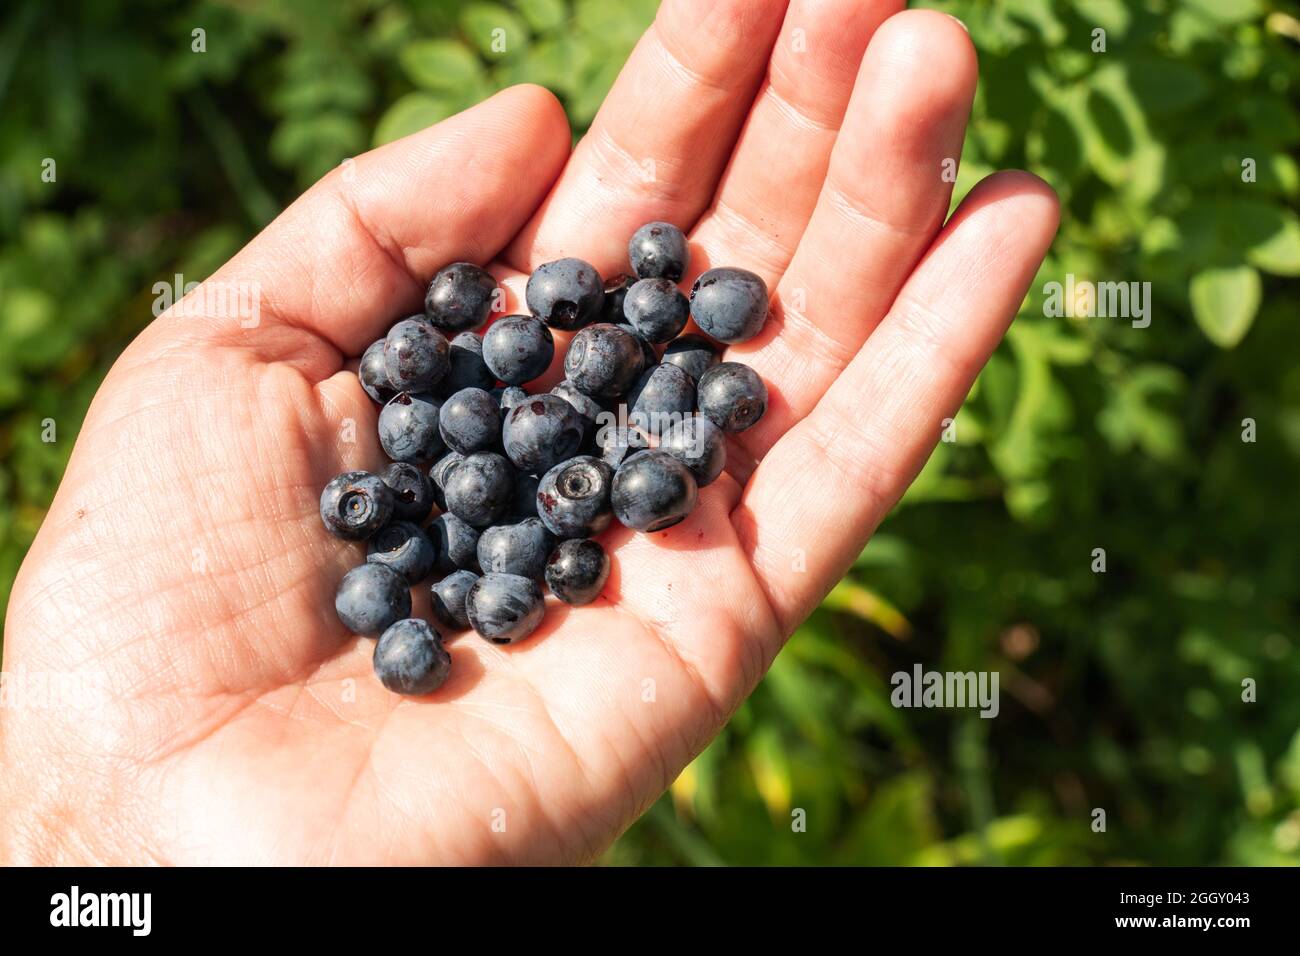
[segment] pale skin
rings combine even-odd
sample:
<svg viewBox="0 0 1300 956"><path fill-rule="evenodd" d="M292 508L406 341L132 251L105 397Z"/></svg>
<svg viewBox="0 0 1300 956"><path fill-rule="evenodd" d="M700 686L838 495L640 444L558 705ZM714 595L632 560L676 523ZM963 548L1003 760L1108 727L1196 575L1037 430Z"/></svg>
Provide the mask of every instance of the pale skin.
<svg viewBox="0 0 1300 956"><path fill-rule="evenodd" d="M1016 311L1057 229L1058 205L1051 188L1025 172L998 173L979 184L950 218L945 160L959 156L977 76L975 51L958 21L884 0L667 0L576 150L560 103L539 87L512 87L461 115L349 162L315 185L210 280L260 289L257 327L229 315L162 314L119 358L93 401L56 498L16 581L5 626L4 670L91 674L107 692L93 711L23 707L0 709L0 860L7 863L576 863L594 859L660 794L754 688L790 634L839 578L921 467ZM452 260L490 263L517 312L528 270L563 255L584 257L605 274L626 270L627 236L654 218L682 225L692 240L692 276L710 265L737 265L762 274L773 293L773 315L759 338L727 350L765 378L773 396L766 418L732 443L730 473L702 491L697 512L667 533L605 535L615 569L602 598L579 610L549 600L547 618L527 642L502 649L469 634L452 641L453 677L428 699L396 697L372 677L372 641L348 634L332 612L335 586L362 551L325 534L317 513L319 489L339 471L383 466L374 431L377 410L346 365L397 318L418 311L428 278Z"/></svg>

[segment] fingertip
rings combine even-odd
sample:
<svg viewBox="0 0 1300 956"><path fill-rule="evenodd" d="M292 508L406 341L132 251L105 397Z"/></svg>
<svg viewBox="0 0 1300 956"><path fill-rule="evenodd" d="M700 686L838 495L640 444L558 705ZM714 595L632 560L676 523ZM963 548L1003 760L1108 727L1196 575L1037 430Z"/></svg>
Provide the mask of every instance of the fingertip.
<svg viewBox="0 0 1300 956"><path fill-rule="evenodd" d="M1046 243L1050 244L1059 226L1061 211L1060 199L1055 189L1041 177L1024 170L1005 170L987 176L974 186L963 200L953 220L963 219L996 206L999 214L1009 214L1024 228L1041 229L1046 235Z"/></svg>
<svg viewBox="0 0 1300 956"><path fill-rule="evenodd" d="M888 18L877 31L870 44L868 55L881 58L890 72L908 75L922 69L929 79L931 88L937 91L948 91L967 98L972 94L978 78L978 57L970 36L963 24L953 17L935 10L902 10Z"/></svg>
<svg viewBox="0 0 1300 956"><path fill-rule="evenodd" d="M507 100L521 116L530 117L548 136L553 135L566 143L571 135L567 114L559 98L547 87L533 83L521 83L504 88L492 98Z"/></svg>

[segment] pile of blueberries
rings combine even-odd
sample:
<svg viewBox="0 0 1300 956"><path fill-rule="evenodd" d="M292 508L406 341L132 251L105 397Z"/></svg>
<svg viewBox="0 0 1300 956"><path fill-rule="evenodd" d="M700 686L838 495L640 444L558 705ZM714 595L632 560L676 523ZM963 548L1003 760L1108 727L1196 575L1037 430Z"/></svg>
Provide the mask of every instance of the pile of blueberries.
<svg viewBox="0 0 1300 956"><path fill-rule="evenodd" d="M368 395L382 406L378 420L379 441L392 463L379 474L351 470L332 479L321 494L320 515L328 531L343 539L367 542L367 560L344 575L334 602L340 621L358 635L379 636L372 660L383 685L400 694L426 695L445 683L452 665L441 631L412 615L411 589L432 576L432 616L448 633L472 628L492 644L508 644L529 636L544 616L543 581L558 600L580 606L599 596L609 576L610 558L595 538L615 519L630 529L654 533L684 520L696 506L698 489L716 479L725 465L725 435L751 427L767 410L767 388L752 368L719 360L717 343L740 343L758 334L768 316L768 292L761 277L739 268L713 268L699 275L688 298L677 288L690 258L684 234L669 223L653 222L636 231L628 246L632 274L603 280L594 267L574 257L546 263L531 274L525 290L529 315L504 315L478 335L498 299L497 281L472 263L457 262L440 270L427 288L424 314L400 320L362 355L357 376ZM575 332L564 359L565 379L548 392L530 393L522 387L545 373L554 357L553 329ZM690 319L705 335L681 333Z"/></svg>

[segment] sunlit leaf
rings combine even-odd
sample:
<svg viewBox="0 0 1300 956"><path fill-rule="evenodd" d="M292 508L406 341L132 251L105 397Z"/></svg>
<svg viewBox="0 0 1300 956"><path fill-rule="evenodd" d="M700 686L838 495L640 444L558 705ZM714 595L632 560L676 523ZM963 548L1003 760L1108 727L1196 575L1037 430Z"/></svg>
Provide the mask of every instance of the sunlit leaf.
<svg viewBox="0 0 1300 956"><path fill-rule="evenodd" d="M406 45L401 51L399 59L403 68L414 84L427 89L456 91L474 88L483 81L483 68L477 56L466 45L453 40L434 39L415 41Z"/></svg>
<svg viewBox="0 0 1300 956"><path fill-rule="evenodd" d="M1204 269L1192 277L1189 292L1193 316L1205 335L1215 344L1222 348L1231 348L1238 344L1248 331L1258 311L1262 290L1260 276L1254 268L1247 266Z"/></svg>

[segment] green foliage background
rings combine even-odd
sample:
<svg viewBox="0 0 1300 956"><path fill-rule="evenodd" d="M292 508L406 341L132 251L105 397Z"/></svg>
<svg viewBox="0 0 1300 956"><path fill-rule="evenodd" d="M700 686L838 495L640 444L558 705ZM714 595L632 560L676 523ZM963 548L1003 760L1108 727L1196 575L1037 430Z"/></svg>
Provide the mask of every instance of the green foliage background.
<svg viewBox="0 0 1300 956"><path fill-rule="evenodd" d="M964 19L981 54L981 83L956 195L994 167L1025 166L1048 178L1065 200L1063 228L1020 317L916 486L724 733L607 856L614 863L1295 863L1300 860L1300 580L1297 466L1300 461L1300 369L1296 349L1300 264L1300 19L1294 6L1261 0L955 0L933 4ZM510 82L539 81L562 96L577 131L584 129L655 5L648 0L184 2L20 1L0 14L0 602L40 523L89 400L108 365L150 318L154 282L205 277L311 181L346 157L440 119ZM888 675L919 662L931 669L998 670L1003 684L1000 717L890 707ZM1115 319L1045 318L1042 285L1065 277L1153 284L1150 328ZM507 53L492 52L491 30L506 29ZM40 441L44 418L57 421L58 442ZM1092 832L1092 808L1107 810L1106 833ZM1258 683L1258 703L1241 702L1246 677ZM191 52L193 28L206 30L206 53ZM1256 161L1257 182L1242 182L1242 158ZM1106 573L1091 571L1094 548L1106 549ZM57 182L41 180L44 158L56 159ZM1256 441L1243 442L1243 419L1255 420ZM1093 51L1095 29L1105 30L1106 52ZM807 832L791 829L801 808Z"/></svg>

